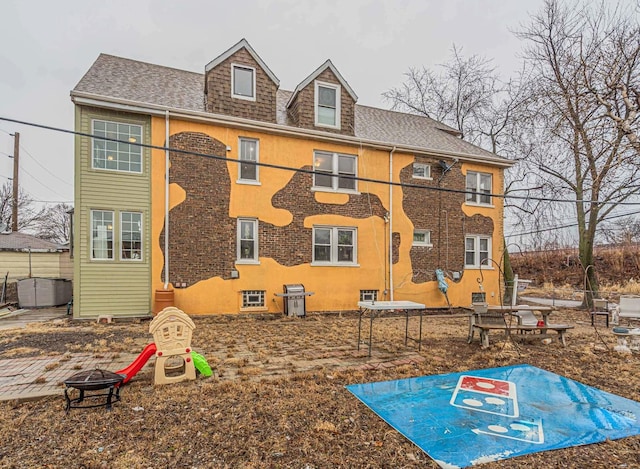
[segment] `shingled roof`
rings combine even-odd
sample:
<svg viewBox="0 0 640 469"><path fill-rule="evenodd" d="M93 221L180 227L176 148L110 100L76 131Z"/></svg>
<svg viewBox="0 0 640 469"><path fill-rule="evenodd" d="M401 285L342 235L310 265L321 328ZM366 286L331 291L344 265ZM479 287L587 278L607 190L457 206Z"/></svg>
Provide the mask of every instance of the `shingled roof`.
<svg viewBox="0 0 640 469"><path fill-rule="evenodd" d="M23 233L17 232L4 232L0 234L0 251L26 251L30 250L38 252L55 252L68 250L69 248Z"/></svg>
<svg viewBox="0 0 640 469"><path fill-rule="evenodd" d="M98 58L71 92L72 97L96 99L107 103L117 101L139 106L150 105L157 108L166 108L177 111L204 113L204 74L175 69L100 53ZM508 164L508 160L458 138L456 130L427 117L392 111L355 104L355 138L384 145L410 148L417 152L431 152L453 154L476 159L491 160ZM286 104L291 96L292 91L278 90L276 98L276 119L278 125L294 127L287 119Z"/></svg>

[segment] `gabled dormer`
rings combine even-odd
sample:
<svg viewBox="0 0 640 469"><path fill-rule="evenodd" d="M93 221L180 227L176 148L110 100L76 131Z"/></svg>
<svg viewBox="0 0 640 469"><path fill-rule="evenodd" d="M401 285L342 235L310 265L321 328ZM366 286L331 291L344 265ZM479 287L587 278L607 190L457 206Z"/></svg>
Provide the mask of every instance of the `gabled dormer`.
<svg viewBox="0 0 640 469"><path fill-rule="evenodd" d="M287 112L290 124L302 128L326 131L348 135L354 135L354 110L357 96L353 90L331 62L328 60L317 69L296 87L287 104Z"/></svg>
<svg viewBox="0 0 640 469"><path fill-rule="evenodd" d="M279 80L262 60L246 40L243 39L206 65L204 90L205 96L205 106L208 112L276 123L276 92L279 86Z"/></svg>

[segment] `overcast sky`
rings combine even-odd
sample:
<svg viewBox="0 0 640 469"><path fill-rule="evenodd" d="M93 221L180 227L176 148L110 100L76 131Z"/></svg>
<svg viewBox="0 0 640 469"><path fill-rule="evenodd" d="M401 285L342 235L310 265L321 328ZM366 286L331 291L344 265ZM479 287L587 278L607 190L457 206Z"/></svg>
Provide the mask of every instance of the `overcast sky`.
<svg viewBox="0 0 640 469"><path fill-rule="evenodd" d="M446 60L454 43L466 55L479 54L492 59L502 74L509 77L518 67L521 43L511 32L527 20L529 13L539 10L543 0L332 0L320 2L303 0L217 1L110 0L105 2L60 0L53 1L1 0L0 12L0 116L72 130L74 123L70 92L101 52L161 65L202 73L206 64L244 37L279 79L281 89L291 90L327 59L331 60L358 95L360 104L388 108L380 94L402 83L404 73L411 67L434 67ZM12 175L13 139L8 133L21 132L20 186L36 200L71 203L73 199L73 139L71 135L37 129L0 120L0 184L5 184Z"/></svg>

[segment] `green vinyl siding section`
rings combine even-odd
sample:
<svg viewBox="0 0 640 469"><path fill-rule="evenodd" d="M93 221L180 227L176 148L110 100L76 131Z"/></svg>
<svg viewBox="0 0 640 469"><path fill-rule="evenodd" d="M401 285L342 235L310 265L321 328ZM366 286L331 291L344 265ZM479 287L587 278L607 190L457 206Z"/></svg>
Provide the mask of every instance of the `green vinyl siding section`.
<svg viewBox="0 0 640 469"><path fill-rule="evenodd" d="M80 318L92 318L102 315L112 315L116 317L128 317L148 315L151 310L151 223L150 152L148 148L143 149L142 173L130 173L91 168L92 142L91 137L75 136L75 159L74 294L74 316ZM88 134L92 133L92 119L115 122L142 125L143 143L150 143L150 118L147 116L80 106L75 107L75 126L77 131ZM105 210L114 212L113 240L114 260L91 260L91 210ZM142 261L121 261L120 212L142 212Z"/></svg>

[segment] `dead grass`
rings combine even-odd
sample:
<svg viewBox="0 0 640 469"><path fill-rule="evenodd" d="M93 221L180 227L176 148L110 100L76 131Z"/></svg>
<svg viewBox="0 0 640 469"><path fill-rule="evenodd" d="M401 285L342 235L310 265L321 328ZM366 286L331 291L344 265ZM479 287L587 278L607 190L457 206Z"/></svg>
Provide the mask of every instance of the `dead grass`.
<svg viewBox="0 0 640 469"><path fill-rule="evenodd" d="M347 384L378 381L528 363L636 401L640 401L640 354L623 355L612 351L615 340L609 330L590 328L588 312L562 311L552 316L554 322L568 322L576 326L568 335L566 349L556 344L505 342L496 337L489 349L481 350L478 343L466 344L467 320L465 316L429 316L424 318L424 344L419 354L414 346L404 347L404 318L385 317L374 322L374 356L370 359L356 350L357 318L351 315L268 320L217 318L197 318L192 345L217 370L212 378L154 388L148 367L122 389L122 399L110 413L101 408L73 411L65 416L61 395L33 402L0 402L0 435L12 435L0 444L0 468L46 467L127 468L168 467L221 468L326 468L339 467L436 468L435 463L345 390ZM79 347L98 354L114 349L136 354L149 341L148 324L121 324L86 327L69 321L65 326L29 328L23 331L0 331L0 358L48 354L50 350L63 356ZM540 467L640 467L640 436L621 440L530 455L485 465L489 468ZM401 358L413 359L394 367L382 365ZM410 336L417 335L417 321L411 322ZM6 340L10 335L17 335L17 341ZM362 365L376 365L363 370Z"/></svg>

